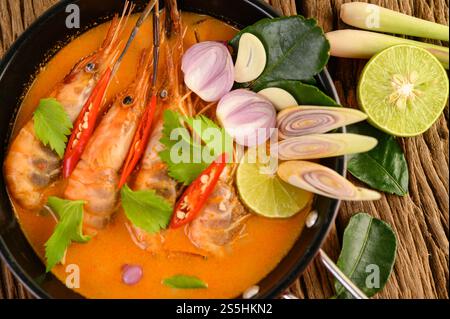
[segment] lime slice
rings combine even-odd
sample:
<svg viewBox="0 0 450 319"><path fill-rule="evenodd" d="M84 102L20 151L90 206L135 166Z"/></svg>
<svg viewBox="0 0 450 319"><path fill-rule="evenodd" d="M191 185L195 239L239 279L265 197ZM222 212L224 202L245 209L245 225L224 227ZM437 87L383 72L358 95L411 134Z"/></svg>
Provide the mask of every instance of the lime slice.
<svg viewBox="0 0 450 319"><path fill-rule="evenodd" d="M290 185L281 180L276 173L268 173L268 169L264 165L257 163L253 163L249 160L248 151L238 166L236 181L238 190L241 198L245 205L254 212L260 215L271 218L288 218L300 212L312 201L313 194Z"/></svg>
<svg viewBox="0 0 450 319"><path fill-rule="evenodd" d="M438 60L430 53L424 49L409 45L398 45L384 50L370 60L363 71L358 88L358 97L361 108L367 113L370 123L382 130L392 135L405 137L418 135L428 130L439 117L446 105L449 92L449 83L446 71Z"/></svg>

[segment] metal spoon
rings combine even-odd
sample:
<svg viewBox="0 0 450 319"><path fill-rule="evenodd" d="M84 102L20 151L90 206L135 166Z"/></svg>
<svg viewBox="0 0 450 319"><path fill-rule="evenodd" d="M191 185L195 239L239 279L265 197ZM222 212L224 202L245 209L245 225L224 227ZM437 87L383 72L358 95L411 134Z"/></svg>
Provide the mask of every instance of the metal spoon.
<svg viewBox="0 0 450 319"><path fill-rule="evenodd" d="M331 273L338 282L356 299L370 299L347 277L329 257L321 248L318 255L320 259L324 265ZM287 293L282 296L283 299L300 299L293 294Z"/></svg>

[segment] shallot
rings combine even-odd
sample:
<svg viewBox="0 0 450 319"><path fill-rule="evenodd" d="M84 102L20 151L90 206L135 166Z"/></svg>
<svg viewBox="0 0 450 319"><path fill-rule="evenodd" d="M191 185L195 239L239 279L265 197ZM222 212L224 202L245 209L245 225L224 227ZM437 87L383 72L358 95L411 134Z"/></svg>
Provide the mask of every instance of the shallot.
<svg viewBox="0 0 450 319"><path fill-rule="evenodd" d="M187 87L199 96L203 100L207 102L215 102L219 100L232 89L234 82L234 68L231 55L226 45L220 42L206 41L194 45L187 50L182 59L182 64L181 68L184 73L184 81Z"/></svg>
<svg viewBox="0 0 450 319"><path fill-rule="evenodd" d="M137 265L127 265L129 264L122 266L122 280L124 284L129 285L134 285L138 283L141 279L143 275L143 270L141 266Z"/></svg>
<svg viewBox="0 0 450 319"><path fill-rule="evenodd" d="M224 96L220 101L217 108L216 113L218 119L229 135L235 139L237 144L249 147L262 144L268 140L272 134L276 123L276 112L274 106L267 99L260 95L251 91L243 89L239 89L231 92Z"/></svg>

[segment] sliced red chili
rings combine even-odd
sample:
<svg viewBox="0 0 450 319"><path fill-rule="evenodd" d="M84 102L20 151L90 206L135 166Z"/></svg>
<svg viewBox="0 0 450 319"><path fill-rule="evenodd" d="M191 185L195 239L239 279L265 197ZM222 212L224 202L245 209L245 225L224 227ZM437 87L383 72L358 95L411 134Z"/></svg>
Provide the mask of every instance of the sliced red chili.
<svg viewBox="0 0 450 319"><path fill-rule="evenodd" d="M225 168L227 158L226 153L223 153L205 170L199 175L195 181L193 181L183 194L177 203L174 210L170 225L171 228L177 228L189 223L200 213L217 184L220 176Z"/></svg>
<svg viewBox="0 0 450 319"><path fill-rule="evenodd" d="M102 76L84 105L76 121L67 146L63 162L63 177L68 178L75 168L94 130L102 103L112 72L112 71L109 67Z"/></svg>
<svg viewBox="0 0 450 319"><path fill-rule="evenodd" d="M153 94L150 103L146 108L133 139L130 150L129 150L123 167L122 172L119 183L119 189L126 183L127 179L132 172L144 153L146 147L150 136L152 124L156 108L157 98L155 94Z"/></svg>

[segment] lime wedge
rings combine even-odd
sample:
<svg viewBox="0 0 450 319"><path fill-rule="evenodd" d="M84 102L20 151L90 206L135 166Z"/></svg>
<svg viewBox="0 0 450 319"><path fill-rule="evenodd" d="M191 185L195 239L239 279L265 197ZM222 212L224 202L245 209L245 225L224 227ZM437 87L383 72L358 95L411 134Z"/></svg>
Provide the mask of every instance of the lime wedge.
<svg viewBox="0 0 450 319"><path fill-rule="evenodd" d="M424 49L409 45L398 45L384 50L370 60L363 71L358 88L358 98L360 106L367 114L371 124L392 135L405 137L418 135L428 130L440 116L447 102L449 91L449 83L446 71L438 60L430 53Z"/></svg>
<svg viewBox="0 0 450 319"><path fill-rule="evenodd" d="M281 180L276 173L268 173L268 169L263 164L249 162L248 151L238 166L236 180L237 186L241 199L248 208L260 215L271 218L288 218L300 212L312 201L313 194L290 185Z"/></svg>

